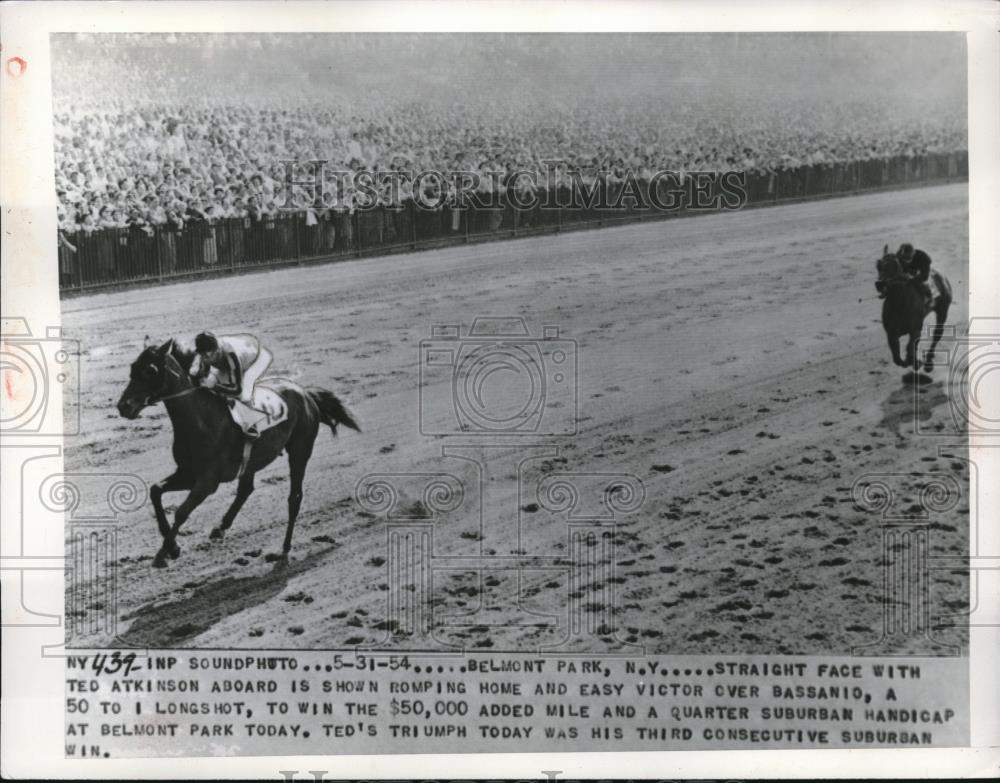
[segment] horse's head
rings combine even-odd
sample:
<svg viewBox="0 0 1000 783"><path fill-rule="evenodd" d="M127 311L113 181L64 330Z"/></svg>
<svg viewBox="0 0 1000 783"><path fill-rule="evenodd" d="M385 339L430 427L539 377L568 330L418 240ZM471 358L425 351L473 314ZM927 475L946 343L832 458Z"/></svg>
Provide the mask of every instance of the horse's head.
<svg viewBox="0 0 1000 783"><path fill-rule="evenodd" d="M174 340L170 339L159 347L148 345L131 365L129 381L117 404L119 414L128 419L135 419L144 408L192 387L192 383L184 364L186 356L178 349Z"/></svg>
<svg viewBox="0 0 1000 783"><path fill-rule="evenodd" d="M902 277L902 266L898 255L890 252L887 245L885 245L882 256L876 263L879 282L888 282Z"/></svg>

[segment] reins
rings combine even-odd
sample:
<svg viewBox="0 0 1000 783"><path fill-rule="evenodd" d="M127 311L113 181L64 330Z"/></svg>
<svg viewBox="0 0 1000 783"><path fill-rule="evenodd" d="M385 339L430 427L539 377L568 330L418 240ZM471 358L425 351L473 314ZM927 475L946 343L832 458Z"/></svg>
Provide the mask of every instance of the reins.
<svg viewBox="0 0 1000 783"><path fill-rule="evenodd" d="M146 398L146 406L157 404L161 402L185 396L197 391L200 387L196 385L178 392L162 396L150 396ZM179 381L181 376L179 372L165 366L164 369L175 377Z"/></svg>

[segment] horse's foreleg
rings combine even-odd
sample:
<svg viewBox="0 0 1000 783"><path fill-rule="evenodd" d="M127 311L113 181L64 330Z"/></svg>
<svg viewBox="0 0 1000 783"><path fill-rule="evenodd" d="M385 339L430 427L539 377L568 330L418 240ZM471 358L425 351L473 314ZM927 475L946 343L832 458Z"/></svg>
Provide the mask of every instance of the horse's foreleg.
<svg viewBox="0 0 1000 783"><path fill-rule="evenodd" d="M167 492L186 490L191 489L192 481L176 472L151 487L149 491L150 500L153 507L159 530L164 541L171 537L171 529L162 502L162 495Z"/></svg>
<svg viewBox="0 0 1000 783"><path fill-rule="evenodd" d="M901 366L906 366L900 355L899 336L887 332L887 337L893 360L896 365Z"/></svg>
<svg viewBox="0 0 1000 783"><path fill-rule="evenodd" d="M254 473L245 473L241 478L238 484L237 494L233 502L225 514L219 527L214 528L211 532L210 538L214 540L220 540L224 537L224 533L230 528L235 518L248 498L254 491Z"/></svg>
<svg viewBox="0 0 1000 783"><path fill-rule="evenodd" d="M911 332L908 340L904 365L912 367L915 372L920 370L921 366L918 349L922 328L915 332Z"/></svg>
<svg viewBox="0 0 1000 783"><path fill-rule="evenodd" d="M163 543L153 562L154 567L165 567L167 556L175 560L181 552L176 542L176 537L180 528L195 508L217 489L218 485L217 481L200 480L195 483L186 499L182 502L175 513L175 521Z"/></svg>

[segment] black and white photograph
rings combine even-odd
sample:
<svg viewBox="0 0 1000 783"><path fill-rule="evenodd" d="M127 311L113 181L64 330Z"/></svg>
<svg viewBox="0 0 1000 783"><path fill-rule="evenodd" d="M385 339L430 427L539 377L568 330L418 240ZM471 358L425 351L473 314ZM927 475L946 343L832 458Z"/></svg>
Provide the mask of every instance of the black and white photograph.
<svg viewBox="0 0 1000 783"><path fill-rule="evenodd" d="M848 654L882 634L882 531L875 509L886 490L903 516L933 477L937 511L926 541L931 556L967 554L967 455L935 453L941 434L957 433L947 363L966 313L968 249L965 43L946 34L488 35L79 35L53 36L53 83L64 335L79 341L90 372L79 399L82 437L66 450L69 467L134 473L150 484L149 502L128 515L117 542L118 617L80 640L98 646L332 648L387 644L405 649L539 650L570 642L580 651ZM964 643L967 581L958 575L935 574L930 596L943 627L900 636L885 652L925 651ZM429 583L408 584L385 528L396 522L409 558ZM387 617L412 586L422 589L427 616ZM580 612L581 633L568 631L570 610Z"/></svg>
<svg viewBox="0 0 1000 783"><path fill-rule="evenodd" d="M967 35L948 30L773 32L51 32L49 42L56 269L60 322L48 332L5 309L5 365L5 430L47 433L43 399L24 390L34 366L58 363L63 469L25 460L20 493L63 517L67 758L300 754L956 747L970 746L970 630L987 600L977 582L983 476L968 444L997 428L982 406L996 391L994 321L973 318L970 252L970 66ZM5 79L25 78L34 64L7 58Z"/></svg>

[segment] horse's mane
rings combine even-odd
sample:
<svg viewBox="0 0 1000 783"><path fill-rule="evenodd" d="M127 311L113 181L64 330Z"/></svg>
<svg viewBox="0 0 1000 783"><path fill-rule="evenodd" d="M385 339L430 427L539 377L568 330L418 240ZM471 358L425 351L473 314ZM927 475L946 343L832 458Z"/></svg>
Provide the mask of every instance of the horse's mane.
<svg viewBox="0 0 1000 783"><path fill-rule="evenodd" d="M180 365L184 371L188 371L194 359L195 353L194 340L184 337L174 337L166 342L171 343L170 354Z"/></svg>

